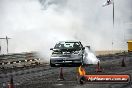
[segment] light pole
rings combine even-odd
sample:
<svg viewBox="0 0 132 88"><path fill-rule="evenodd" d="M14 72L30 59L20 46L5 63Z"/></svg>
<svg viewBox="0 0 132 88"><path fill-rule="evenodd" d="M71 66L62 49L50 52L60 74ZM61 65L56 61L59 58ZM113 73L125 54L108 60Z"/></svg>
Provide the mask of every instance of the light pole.
<svg viewBox="0 0 132 88"><path fill-rule="evenodd" d="M114 0L107 0L107 1L103 6L103 7L107 6L111 4L113 5L113 29L112 33L113 35L114 33L114 13L115 15L114 10ZM112 34L112 52L113 52L113 46L114 44L113 39L114 39Z"/></svg>

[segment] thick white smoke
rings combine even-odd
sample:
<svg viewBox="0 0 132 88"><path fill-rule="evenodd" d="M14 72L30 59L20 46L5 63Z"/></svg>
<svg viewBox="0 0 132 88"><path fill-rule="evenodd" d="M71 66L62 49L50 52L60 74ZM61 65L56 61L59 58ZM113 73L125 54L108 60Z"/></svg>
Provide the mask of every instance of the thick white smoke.
<svg viewBox="0 0 132 88"><path fill-rule="evenodd" d="M46 58L46 61L49 57L51 52L49 49L54 46L55 43L61 40L65 41L66 40L79 40L85 45L83 46L88 45L92 46L95 50L110 50L111 46L112 36L114 37L114 49L126 49L126 41L128 41L123 39L128 39L127 36L128 33L126 29L130 29L127 24L131 22L130 18L131 16L132 11L130 5L131 7L131 0L114 0L115 2L115 26L114 33L111 31L113 30L112 23L112 5L106 7L102 7L102 4L107 0L0 0L0 33L0 37L4 37L7 35L13 39L9 39L9 51L10 53L17 52L40 51L42 55L42 56ZM2 53L6 53L6 45L5 41L1 41L2 49Z"/></svg>
<svg viewBox="0 0 132 88"><path fill-rule="evenodd" d="M95 56L93 52L92 53L88 47L85 47L84 58L84 64L97 64L97 63L101 61Z"/></svg>

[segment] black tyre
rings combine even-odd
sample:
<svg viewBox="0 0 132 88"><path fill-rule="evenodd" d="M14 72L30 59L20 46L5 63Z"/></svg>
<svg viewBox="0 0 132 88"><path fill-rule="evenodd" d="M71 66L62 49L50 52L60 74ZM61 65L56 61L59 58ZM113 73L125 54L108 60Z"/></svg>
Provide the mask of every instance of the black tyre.
<svg viewBox="0 0 132 88"><path fill-rule="evenodd" d="M86 83L86 79L83 75L81 78L80 76L79 83L81 84L85 84Z"/></svg>
<svg viewBox="0 0 132 88"><path fill-rule="evenodd" d="M56 67L56 65L51 63L51 60L50 63L51 68L52 67Z"/></svg>

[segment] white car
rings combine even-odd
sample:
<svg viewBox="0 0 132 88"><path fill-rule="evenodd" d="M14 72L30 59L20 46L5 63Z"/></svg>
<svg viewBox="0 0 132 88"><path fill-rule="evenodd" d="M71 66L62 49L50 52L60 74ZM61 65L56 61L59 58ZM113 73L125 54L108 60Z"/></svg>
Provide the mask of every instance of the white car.
<svg viewBox="0 0 132 88"><path fill-rule="evenodd" d="M83 57L84 49L85 49L81 43L80 41L61 41L55 45L55 46L56 47L49 49L53 51L51 56L50 59L50 65L51 67L62 66L66 66L64 67L69 66L76 66L74 67L82 65L83 61Z"/></svg>

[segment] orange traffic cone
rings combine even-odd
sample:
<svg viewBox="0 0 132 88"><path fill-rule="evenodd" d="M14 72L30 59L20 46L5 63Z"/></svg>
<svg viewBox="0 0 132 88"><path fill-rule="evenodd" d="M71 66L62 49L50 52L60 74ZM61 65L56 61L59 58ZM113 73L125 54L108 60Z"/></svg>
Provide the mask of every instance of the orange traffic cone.
<svg viewBox="0 0 132 88"><path fill-rule="evenodd" d="M102 72L102 69L100 67L100 62L98 61L95 72Z"/></svg>
<svg viewBox="0 0 132 88"><path fill-rule="evenodd" d="M14 88L13 80L13 76L11 76L10 83L8 84L8 88Z"/></svg>
<svg viewBox="0 0 132 88"><path fill-rule="evenodd" d="M61 66L59 76L58 80L60 81L64 80L63 72L63 68Z"/></svg>
<svg viewBox="0 0 132 88"><path fill-rule="evenodd" d="M123 57L122 62L121 66L123 67L126 67L125 60Z"/></svg>

